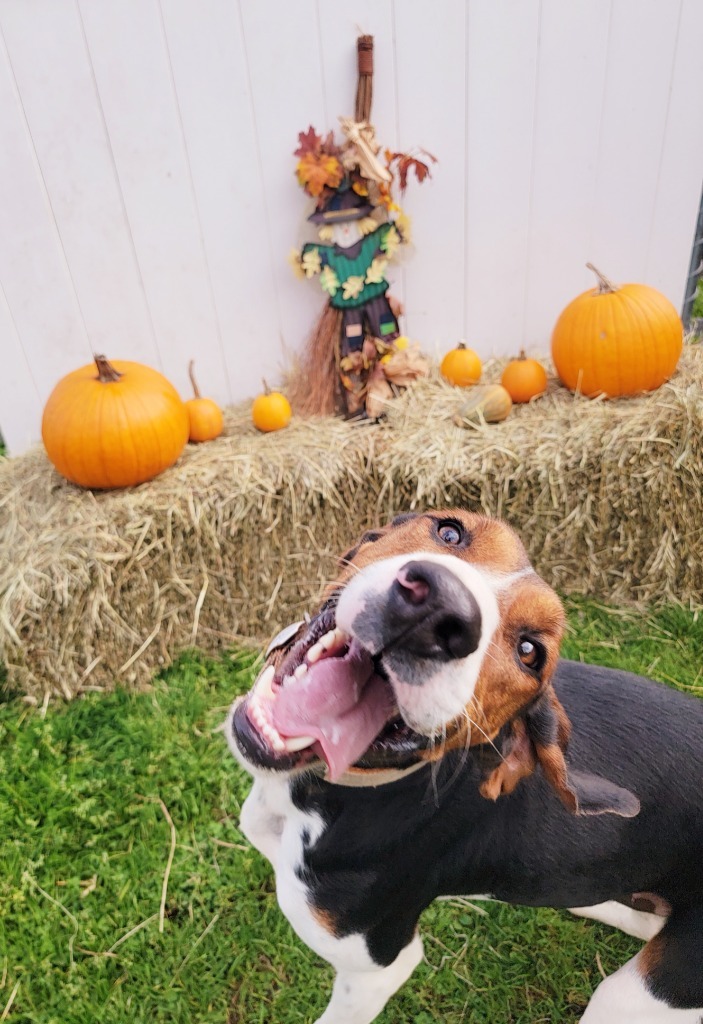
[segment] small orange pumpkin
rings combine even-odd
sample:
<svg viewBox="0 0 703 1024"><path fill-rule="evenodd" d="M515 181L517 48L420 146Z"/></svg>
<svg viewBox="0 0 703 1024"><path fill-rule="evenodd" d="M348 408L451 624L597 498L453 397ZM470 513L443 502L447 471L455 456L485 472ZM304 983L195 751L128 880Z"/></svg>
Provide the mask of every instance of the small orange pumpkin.
<svg viewBox="0 0 703 1024"><path fill-rule="evenodd" d="M264 432L270 432L285 428L291 419L292 412L290 404L285 396L278 392L270 390L264 380L264 393L256 397L252 405L252 419L256 428Z"/></svg>
<svg viewBox="0 0 703 1024"><path fill-rule="evenodd" d="M514 403L525 403L545 392L547 388L547 375L543 366L536 360L527 357L525 351L521 350L517 359L511 360L506 366L501 377L501 384L509 393Z"/></svg>
<svg viewBox="0 0 703 1024"><path fill-rule="evenodd" d="M102 489L131 486L150 480L175 462L181 453L188 438L188 416L183 402L173 386L158 372L137 362L125 361L108 362L104 355L96 355L93 363L70 373L59 381L46 402L42 422L42 436L48 457L58 471L69 480L84 487Z"/></svg>
<svg viewBox="0 0 703 1024"><path fill-rule="evenodd" d="M188 368L189 375L195 398L188 400L185 404L189 419L189 441L194 442L202 442L216 439L223 431L223 413L221 408L213 399L202 398L194 375L194 361L190 360Z"/></svg>
<svg viewBox="0 0 703 1024"><path fill-rule="evenodd" d="M601 394L611 397L630 395L655 390L670 377L676 367L683 346L683 326L677 311L665 296L652 287L639 284L614 285L589 262L587 266L598 276L599 287L583 292L565 308L558 319L552 335L552 355L558 375L567 387L590 397Z"/></svg>
<svg viewBox="0 0 703 1024"><path fill-rule="evenodd" d="M480 379L482 371L482 363L476 352L466 347L465 343L461 342L456 348L446 353L440 366L440 372L452 384L464 387L476 384Z"/></svg>

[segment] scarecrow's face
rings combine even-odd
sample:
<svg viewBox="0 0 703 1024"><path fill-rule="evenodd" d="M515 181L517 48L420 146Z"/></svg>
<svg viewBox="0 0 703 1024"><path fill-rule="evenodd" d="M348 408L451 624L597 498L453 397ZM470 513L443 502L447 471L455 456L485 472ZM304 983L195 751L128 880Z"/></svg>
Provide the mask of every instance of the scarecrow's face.
<svg viewBox="0 0 703 1024"><path fill-rule="evenodd" d="M362 236L358 220L344 221L346 222L337 223L332 226L332 234L334 243L341 248L345 249L350 247L360 240Z"/></svg>

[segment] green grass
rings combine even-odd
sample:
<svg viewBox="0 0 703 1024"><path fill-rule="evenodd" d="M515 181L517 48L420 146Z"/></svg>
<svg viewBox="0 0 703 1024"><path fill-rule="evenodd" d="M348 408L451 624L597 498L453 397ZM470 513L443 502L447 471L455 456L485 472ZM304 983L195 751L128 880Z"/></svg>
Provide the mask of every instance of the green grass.
<svg viewBox="0 0 703 1024"><path fill-rule="evenodd" d="M14 698L0 712L0 1020L48 1024L204 1024L208 1022L300 1024L314 1020L326 1003L332 972L296 938L276 907L270 868L239 834L236 821L249 784L227 752L218 728L231 699L250 685L253 661L249 655L213 661L190 654L165 674L148 694L93 694L66 706L50 706L45 715ZM635 952L640 944L605 927L560 913L451 901L434 904L422 917L427 959L380 1019L385 1024L420 1024L576 1022L599 976L598 960L610 972ZM691 614L676 609L634 619L584 602L571 603L566 655L642 671L701 693L699 665L703 664L703 629ZM166 808L175 828L175 850L169 874L163 932L159 927L159 910L172 839Z"/></svg>
<svg viewBox="0 0 703 1024"><path fill-rule="evenodd" d="M703 317L703 278L698 280L691 312L691 316L697 318Z"/></svg>

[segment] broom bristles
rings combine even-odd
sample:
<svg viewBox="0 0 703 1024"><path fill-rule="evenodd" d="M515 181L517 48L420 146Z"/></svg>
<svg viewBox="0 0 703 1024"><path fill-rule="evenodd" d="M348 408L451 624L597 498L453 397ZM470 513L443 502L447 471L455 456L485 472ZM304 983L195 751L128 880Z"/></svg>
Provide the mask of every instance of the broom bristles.
<svg viewBox="0 0 703 1024"><path fill-rule="evenodd" d="M287 382L288 397L294 412L303 417L331 415L342 410L338 366L342 313L327 304L323 310L307 342L303 353L298 360Z"/></svg>

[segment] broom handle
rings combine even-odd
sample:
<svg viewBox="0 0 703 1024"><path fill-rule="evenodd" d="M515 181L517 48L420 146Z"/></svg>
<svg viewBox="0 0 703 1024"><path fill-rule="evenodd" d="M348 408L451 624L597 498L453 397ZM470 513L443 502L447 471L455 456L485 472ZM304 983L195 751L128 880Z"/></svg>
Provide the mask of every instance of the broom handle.
<svg viewBox="0 0 703 1024"><path fill-rule="evenodd" d="M372 100L373 94L373 36L363 35L357 38L357 56L358 78L355 108L355 118L357 122L363 121L370 122Z"/></svg>

